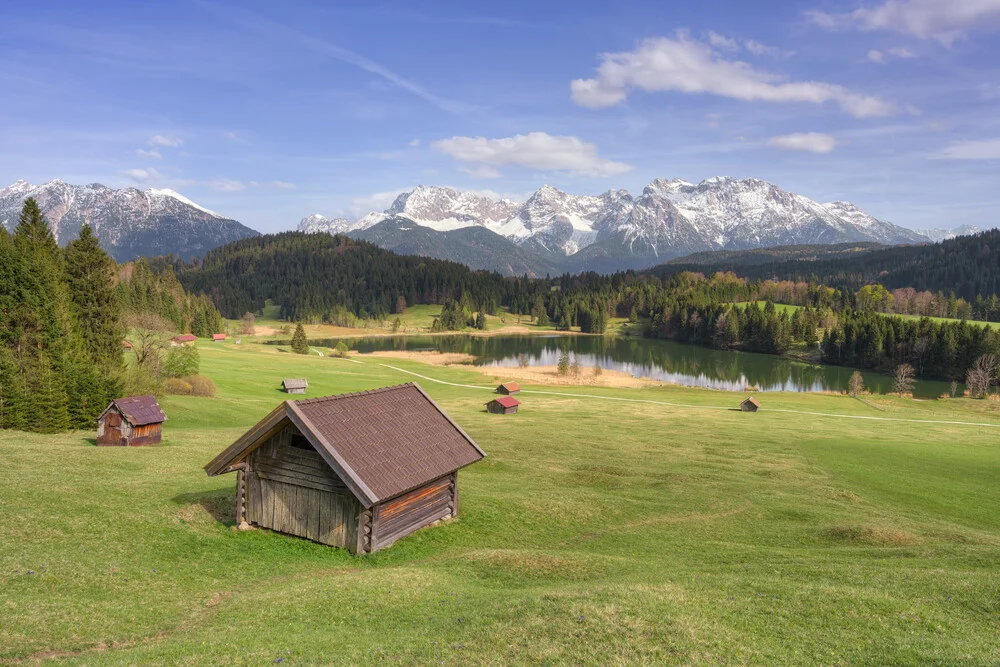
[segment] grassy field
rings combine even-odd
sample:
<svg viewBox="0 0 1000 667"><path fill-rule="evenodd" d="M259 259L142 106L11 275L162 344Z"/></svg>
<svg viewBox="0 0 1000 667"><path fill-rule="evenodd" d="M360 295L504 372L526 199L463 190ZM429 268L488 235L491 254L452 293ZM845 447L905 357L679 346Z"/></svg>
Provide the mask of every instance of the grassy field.
<svg viewBox="0 0 1000 667"><path fill-rule="evenodd" d="M385 322L365 321L363 326L348 328L325 324L303 324L307 335L310 339L323 338L379 336L395 334L430 334L433 320L440 315L441 305L415 305L408 307L402 315L391 315ZM501 309L497 315L486 315L486 330L478 330L470 327L464 331L443 333L468 333L480 335L492 335L510 333L534 333L547 334L557 332L556 324L552 323L539 327L531 316L518 316ZM281 334L280 330L289 324L279 319L279 307L269 304L264 308L261 316L256 318L257 335L248 338L262 339L289 338L290 334ZM624 332L627 322L626 318L611 318L606 334L612 335ZM238 334L240 324L239 320L227 320L227 325L235 337L247 338ZM393 332L394 320L398 317L400 321L399 331ZM573 332L579 333L579 327L573 327Z"/></svg>
<svg viewBox="0 0 1000 667"><path fill-rule="evenodd" d="M879 396L882 412L842 395L765 394L759 414L732 411L742 395L677 387L647 389L527 388L579 394L570 396L526 392L517 416L488 415L482 410L488 391L418 380L490 456L460 473L461 509L459 520L419 532L367 558L263 530L240 532L233 525L234 476L207 478L201 467L284 398L276 389L283 376L306 376L312 397L413 380L369 357L351 361L289 354L268 346L202 344L202 370L220 386L218 398L167 397L163 446L131 449L94 447L91 433L45 436L0 431L0 663L52 659L87 664L665 664L998 664L1000 651L1000 429L977 425L860 420L849 416L1000 424L1000 402L959 399L923 402ZM455 383L485 386L482 374L392 359L392 366Z"/></svg>

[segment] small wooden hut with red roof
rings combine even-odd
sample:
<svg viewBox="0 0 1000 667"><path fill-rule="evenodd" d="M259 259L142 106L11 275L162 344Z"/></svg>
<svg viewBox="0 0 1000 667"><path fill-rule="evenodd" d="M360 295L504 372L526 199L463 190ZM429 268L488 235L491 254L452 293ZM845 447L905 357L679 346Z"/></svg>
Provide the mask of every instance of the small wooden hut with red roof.
<svg viewBox="0 0 1000 667"><path fill-rule="evenodd" d="M162 424L167 418L153 394L134 397L114 399L98 418L97 444L103 446L135 446L157 444L161 442L161 432Z"/></svg>
<svg viewBox="0 0 1000 667"><path fill-rule="evenodd" d="M236 522L258 526L348 549L354 554L374 552L431 523L458 513L457 470L482 459L486 454L415 382L402 385L329 397L285 401L204 468L210 476L237 471Z"/></svg>
<svg viewBox="0 0 1000 667"><path fill-rule="evenodd" d="M192 343L196 341L197 337L192 334L182 334L173 338L171 342L172 345L183 345Z"/></svg>
<svg viewBox="0 0 1000 667"><path fill-rule="evenodd" d="M750 396L745 399L740 405L740 410L744 412L756 412L760 409L760 404L758 400L754 397Z"/></svg>
<svg viewBox="0 0 1000 667"><path fill-rule="evenodd" d="M521 390L519 383L511 381L509 382L505 382L499 385L496 389L496 394L509 395L518 394Z"/></svg>
<svg viewBox="0 0 1000 667"><path fill-rule="evenodd" d="M214 342L218 342L225 341L227 338L227 334L223 333L216 333L212 335L212 339Z"/></svg>
<svg viewBox="0 0 1000 667"><path fill-rule="evenodd" d="M517 399L510 396L501 396L486 403L486 408L488 412L496 414L512 414L517 413L520 403Z"/></svg>

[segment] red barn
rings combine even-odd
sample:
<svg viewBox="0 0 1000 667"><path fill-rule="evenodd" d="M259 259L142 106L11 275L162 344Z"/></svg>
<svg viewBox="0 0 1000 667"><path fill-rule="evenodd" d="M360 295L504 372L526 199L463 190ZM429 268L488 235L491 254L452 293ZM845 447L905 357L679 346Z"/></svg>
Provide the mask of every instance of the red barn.
<svg viewBox="0 0 1000 667"><path fill-rule="evenodd" d="M167 418L153 395L114 399L98 418L97 444L103 446L136 446L161 443L161 425Z"/></svg>
<svg viewBox="0 0 1000 667"><path fill-rule="evenodd" d="M520 401L510 396L501 396L486 403L486 408L488 412L496 414L512 414L517 413Z"/></svg>

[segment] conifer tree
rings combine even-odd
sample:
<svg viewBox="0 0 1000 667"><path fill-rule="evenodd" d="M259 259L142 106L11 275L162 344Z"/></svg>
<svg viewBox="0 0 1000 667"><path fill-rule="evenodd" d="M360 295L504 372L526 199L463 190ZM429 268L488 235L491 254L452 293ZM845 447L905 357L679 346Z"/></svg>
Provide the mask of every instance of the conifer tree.
<svg viewBox="0 0 1000 667"><path fill-rule="evenodd" d="M292 351L297 354L309 354L309 347L304 329L302 324L300 321L296 327L291 344Z"/></svg>
<svg viewBox="0 0 1000 667"><path fill-rule="evenodd" d="M77 326L90 358L104 369L112 373L120 370L122 351L122 341L125 331L121 316L121 306L114 288L114 262L100 246L89 225L83 224L79 238L70 242L65 249L68 284Z"/></svg>

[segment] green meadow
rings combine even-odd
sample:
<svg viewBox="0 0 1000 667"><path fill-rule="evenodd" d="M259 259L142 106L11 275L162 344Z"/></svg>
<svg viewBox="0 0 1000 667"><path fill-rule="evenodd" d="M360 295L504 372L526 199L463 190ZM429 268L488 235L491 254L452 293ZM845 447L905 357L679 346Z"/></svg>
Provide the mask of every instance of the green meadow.
<svg viewBox="0 0 1000 667"><path fill-rule="evenodd" d="M245 344L201 344L202 371L218 384L218 398L165 397L164 444L145 448L97 448L91 431L52 436L0 431L0 664L51 660L77 664L585 664L958 664L1000 664L1000 427L1000 402L953 399L933 401L874 397L880 410L845 396L780 393L760 395L763 408L756 415L734 411L743 395L670 386L642 389L527 387L517 416L487 415L487 378L472 369L363 357L350 361ZM264 530L238 531L233 523L235 476L207 477L201 467L286 397L277 390L282 377L308 377L311 397L417 380L489 455L460 473L461 510L456 520L417 532L383 551L364 557ZM403 370L466 386L453 386L416 378Z"/></svg>

